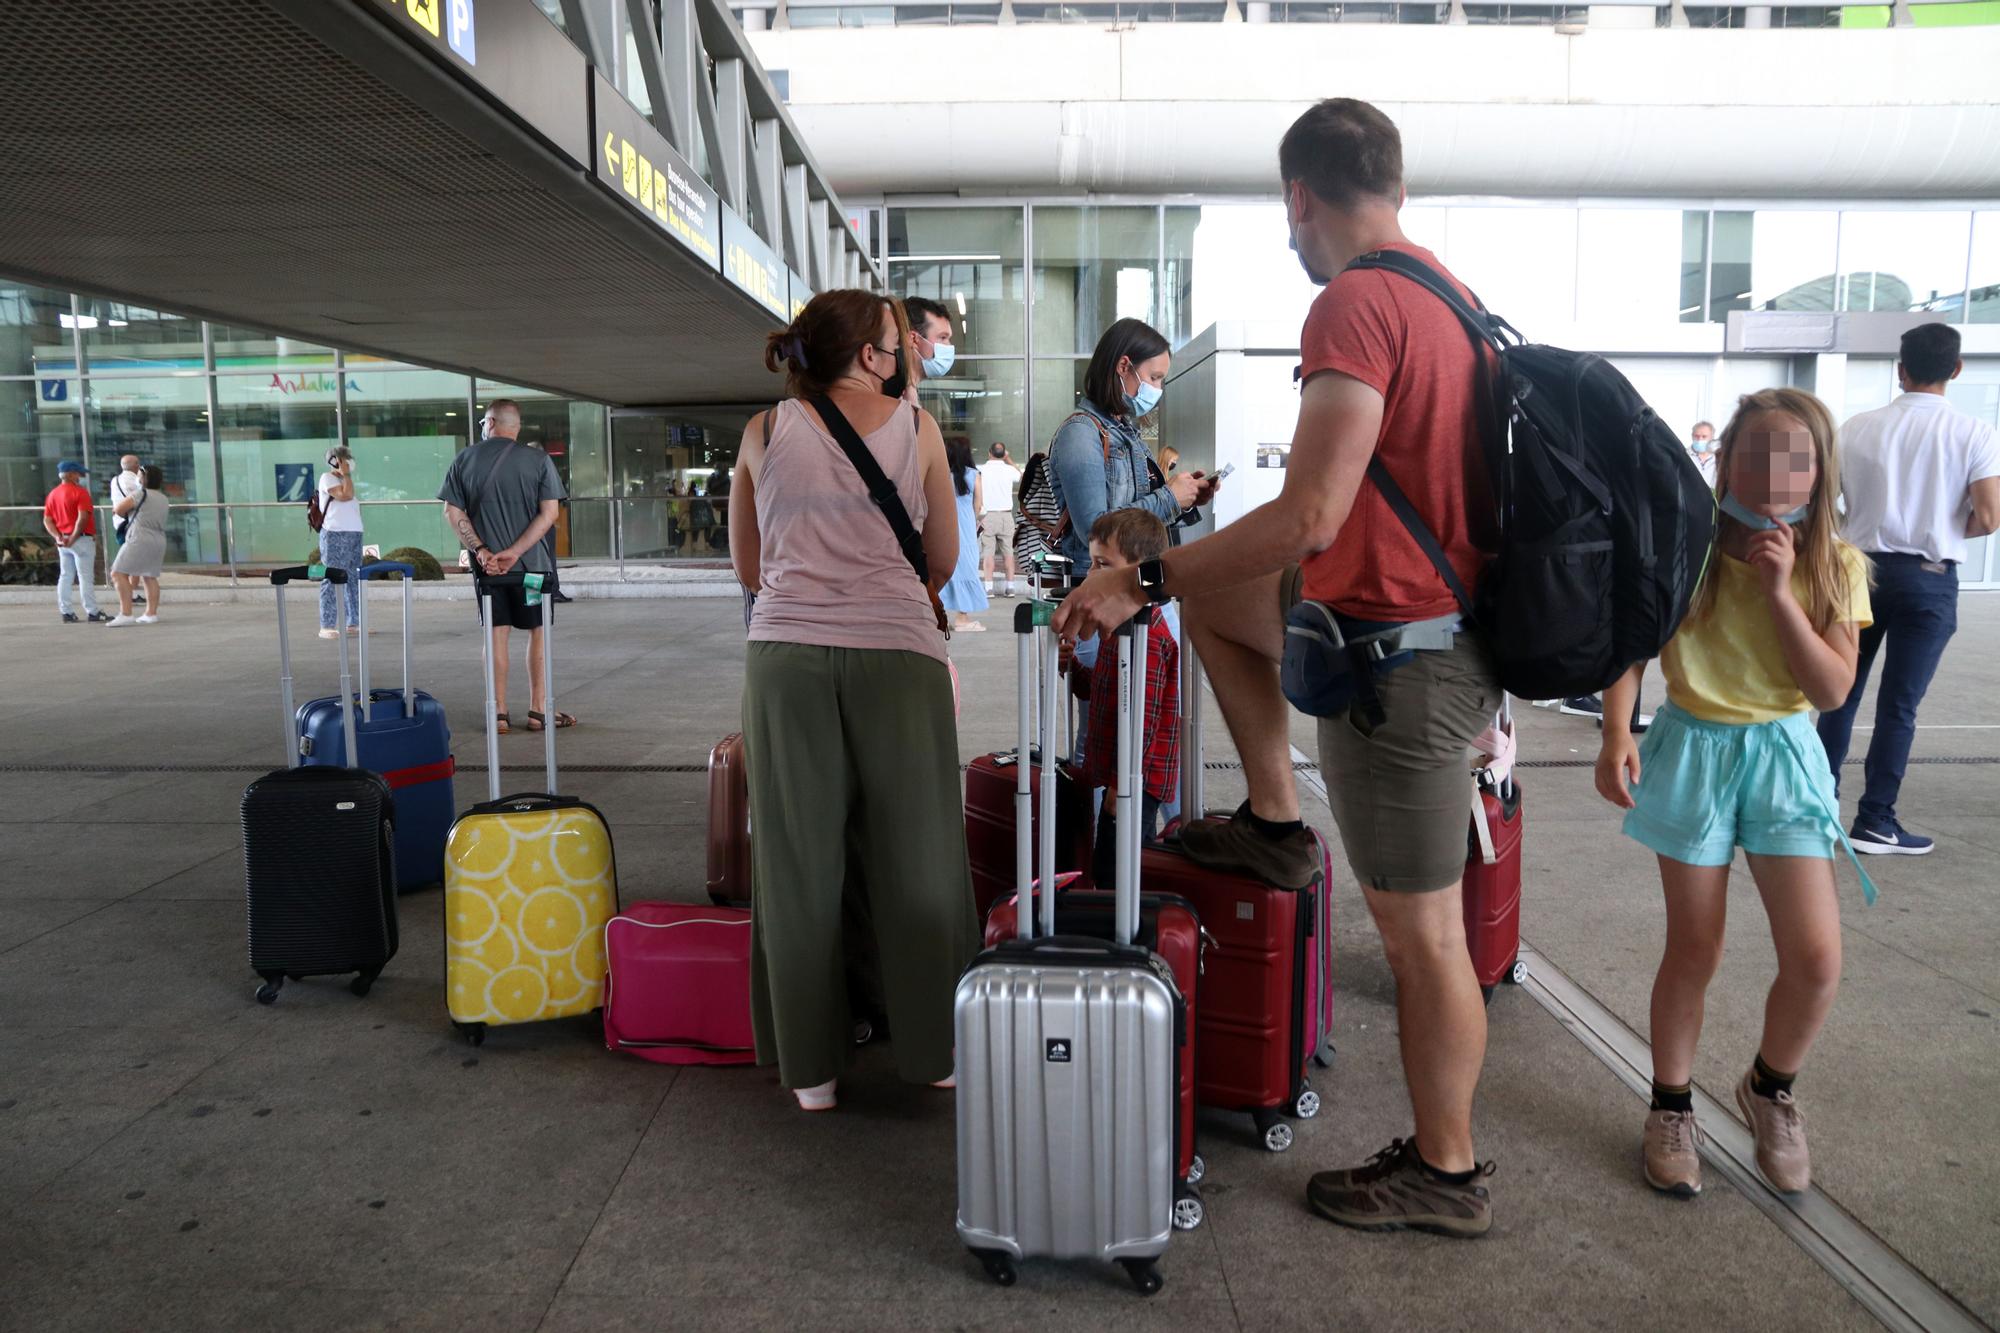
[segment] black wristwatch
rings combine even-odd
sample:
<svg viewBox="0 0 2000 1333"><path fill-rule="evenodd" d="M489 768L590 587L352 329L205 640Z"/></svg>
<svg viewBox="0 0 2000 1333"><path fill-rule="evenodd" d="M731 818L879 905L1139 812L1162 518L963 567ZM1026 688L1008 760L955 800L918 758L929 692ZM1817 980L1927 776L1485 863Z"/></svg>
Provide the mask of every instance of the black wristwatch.
<svg viewBox="0 0 2000 1333"><path fill-rule="evenodd" d="M1171 594L1166 590L1163 562L1157 558L1138 563L1138 587L1151 603L1158 605L1171 601Z"/></svg>

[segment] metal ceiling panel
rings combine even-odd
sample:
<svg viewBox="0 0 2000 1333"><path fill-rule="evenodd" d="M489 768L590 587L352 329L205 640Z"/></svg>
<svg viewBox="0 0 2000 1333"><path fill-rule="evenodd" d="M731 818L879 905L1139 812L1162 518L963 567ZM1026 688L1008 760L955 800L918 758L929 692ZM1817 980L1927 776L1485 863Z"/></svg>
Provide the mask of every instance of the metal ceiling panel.
<svg viewBox="0 0 2000 1333"><path fill-rule="evenodd" d="M765 401L781 388L760 355L774 317L660 232L475 87L429 59L393 27L385 0L68 0L62 5L14 6L8 16L9 75L0 92L0 271L52 286L121 298L368 352L614 403ZM574 97L588 98L581 63Z"/></svg>

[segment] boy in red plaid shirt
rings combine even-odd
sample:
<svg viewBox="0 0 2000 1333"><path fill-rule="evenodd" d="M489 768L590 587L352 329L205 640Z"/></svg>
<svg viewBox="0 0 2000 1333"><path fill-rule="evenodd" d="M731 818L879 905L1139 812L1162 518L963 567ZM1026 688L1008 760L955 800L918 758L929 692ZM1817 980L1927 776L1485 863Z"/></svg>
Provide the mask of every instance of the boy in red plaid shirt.
<svg viewBox="0 0 2000 1333"><path fill-rule="evenodd" d="M1178 644L1166 621L1154 608L1147 655L1140 811L1144 840L1152 842L1161 805L1175 797L1179 783L1180 706ZM1093 874L1100 885L1111 885L1115 871L1115 798L1117 790L1117 644L1108 640L1101 644L1089 677L1088 696L1091 700L1084 757L1084 782L1104 789L1094 854ZM1161 557L1168 545L1168 532L1161 519L1142 509L1122 509L1103 513L1092 526L1089 537L1092 570L1122 567Z"/></svg>

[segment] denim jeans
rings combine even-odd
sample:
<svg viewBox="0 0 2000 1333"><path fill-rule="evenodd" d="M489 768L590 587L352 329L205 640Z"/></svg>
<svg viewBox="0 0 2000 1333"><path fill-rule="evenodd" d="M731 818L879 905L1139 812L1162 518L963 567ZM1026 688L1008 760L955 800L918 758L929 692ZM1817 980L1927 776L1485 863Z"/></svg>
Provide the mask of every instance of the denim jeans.
<svg viewBox="0 0 2000 1333"><path fill-rule="evenodd" d="M78 535L70 546L58 547L59 573L57 587L58 605L62 615L76 614L72 596L72 582L80 589L82 612L85 616L97 614L99 609L94 594L94 566L95 542L92 536Z"/></svg>
<svg viewBox="0 0 2000 1333"><path fill-rule="evenodd" d="M353 626L358 620L359 581L357 573L363 562L362 554L363 536L361 532L323 530L320 534L323 565L345 569L349 577L345 586L346 622ZM336 628L336 585L324 581L319 588L320 628L327 629Z"/></svg>
<svg viewBox="0 0 2000 1333"><path fill-rule="evenodd" d="M1856 679L1843 707L1821 716L1817 730L1838 784L1856 713L1875 658L1886 643L1873 732L1865 763L1865 789L1858 808L1857 825L1875 826L1894 818L1897 798L1913 741L1917 711L1955 629L1958 579L1955 564L1927 568L1922 556L1871 553L1877 581L1872 595L1873 623L1860 633Z"/></svg>

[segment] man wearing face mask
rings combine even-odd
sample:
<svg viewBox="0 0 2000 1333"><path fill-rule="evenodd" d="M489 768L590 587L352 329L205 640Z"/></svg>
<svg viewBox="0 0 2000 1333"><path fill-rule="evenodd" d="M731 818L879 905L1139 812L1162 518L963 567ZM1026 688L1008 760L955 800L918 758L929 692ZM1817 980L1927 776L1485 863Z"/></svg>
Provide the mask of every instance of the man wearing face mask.
<svg viewBox="0 0 2000 1333"><path fill-rule="evenodd" d="M953 369L956 355L949 312L939 303L923 297L913 296L904 299L905 314L910 329L907 359L920 367L921 374L909 377L902 396L912 404L917 403L916 387L920 380L943 377Z"/></svg>
<svg viewBox="0 0 2000 1333"><path fill-rule="evenodd" d="M1701 421L1693 427L1691 435L1690 453L1708 486L1713 490L1718 481L1718 468L1714 439L1715 431L1711 422Z"/></svg>
<svg viewBox="0 0 2000 1333"><path fill-rule="evenodd" d="M1502 696L1484 639L1461 623L1455 597L1367 473L1377 461L1403 491L1466 586L1476 586L1489 557L1476 530L1482 362L1451 310L1433 294L1389 272L1346 268L1358 256L1391 248L1443 269L1401 231L1402 145L1394 123L1368 103L1335 98L1311 108L1286 132L1277 156L1292 244L1310 279L1325 286L1303 327L1300 411L1280 497L1215 533L1132 568L1096 572L1066 600L1055 621L1066 636L1111 630L1148 602L1183 597L1187 622L1244 765L1250 799L1228 820L1197 819L1183 828L1183 847L1194 861L1302 890L1319 875L1318 855L1301 822L1280 673L1288 616L1304 597L1339 619L1392 624L1412 650L1373 678L1381 720L1350 710L1319 718L1320 765L1347 856L1378 928L1396 984L1400 1046L1416 1127L1361 1166L1312 1176L1307 1203L1328 1221L1370 1229L1417 1228L1465 1238L1490 1228L1489 1164L1475 1157L1470 1113L1487 1043L1484 1011L1464 932L1461 896L1472 741L1491 723Z"/></svg>
<svg viewBox="0 0 2000 1333"><path fill-rule="evenodd" d="M1946 402L1946 386L1962 371L1960 332L1948 325L1933 322L1903 334L1897 370L1903 394L1884 407L1857 415L1842 428L1842 488L1847 508L1843 536L1867 555L1874 568L1873 623L1861 631L1855 680L1844 706L1822 715L1817 728L1838 784L1857 709L1878 651L1886 649L1865 773L1865 786L1850 837L1857 852L1924 856L1934 849L1934 839L1907 831L1896 820L1896 804L1914 737L1915 716L1957 623L1957 566L1968 556L1971 540L2000 528L2000 444L1992 427Z"/></svg>

